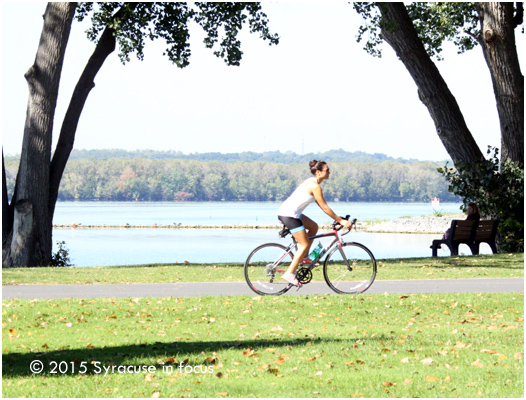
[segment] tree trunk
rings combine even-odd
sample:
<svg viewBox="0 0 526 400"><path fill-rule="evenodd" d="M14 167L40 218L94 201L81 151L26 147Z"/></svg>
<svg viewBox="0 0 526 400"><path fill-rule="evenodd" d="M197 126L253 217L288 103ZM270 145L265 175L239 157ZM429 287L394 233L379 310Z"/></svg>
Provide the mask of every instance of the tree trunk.
<svg viewBox="0 0 526 400"><path fill-rule="evenodd" d="M28 252L22 250L32 246L32 241L34 240L32 232L34 223L33 214L33 206L31 202L27 200L19 200L14 208L14 222L12 238L10 242L9 255L12 265L12 267L25 266L29 265L31 256Z"/></svg>
<svg viewBox="0 0 526 400"><path fill-rule="evenodd" d="M47 265L51 259L52 243L52 222L49 215L49 168L50 164L53 122L64 55L77 3L56 3L52 2L47 5L44 17L44 23L35 62L25 75L29 89L29 96L20 163L15 191L16 195L11 205L18 199L24 199L32 204L33 221L29 239L24 241L24 246L10 246L17 251L10 254L7 260L3 260L3 266L12 267L22 259L26 265L17 264L16 266L34 266L40 264ZM13 225L13 242L19 235L20 226Z"/></svg>
<svg viewBox="0 0 526 400"><path fill-rule="evenodd" d="M382 36L394 50L407 69L417 86L420 100L425 104L435 124L436 131L444 146L454 163L461 162L467 163L484 158L482 154L466 124L457 102L436 67L427 53L418 35L403 3L376 3L382 14L384 21L382 25Z"/></svg>
<svg viewBox="0 0 526 400"><path fill-rule="evenodd" d="M80 117L89 94L95 86L94 80L106 59L115 49L116 42L114 34L114 29L110 27L106 27L75 88L61 128L59 139L51 163L50 176L49 214L52 221L58 195L61 179L74 144L75 135ZM115 19L125 18L128 13L132 12L139 3L126 3L114 16Z"/></svg>
<svg viewBox="0 0 526 400"><path fill-rule="evenodd" d="M2 220L3 224L2 235L2 242L3 246L9 233L11 229L9 215L9 207L8 198L6 177L4 157L3 148L2 150Z"/></svg>
<svg viewBox="0 0 526 400"><path fill-rule="evenodd" d="M516 46L514 31L516 27L514 19L514 2L482 2L477 4L481 27L481 36L479 40L491 75L497 106L501 130L501 161L508 159L519 163L522 168L524 167L524 78L521 72Z"/></svg>

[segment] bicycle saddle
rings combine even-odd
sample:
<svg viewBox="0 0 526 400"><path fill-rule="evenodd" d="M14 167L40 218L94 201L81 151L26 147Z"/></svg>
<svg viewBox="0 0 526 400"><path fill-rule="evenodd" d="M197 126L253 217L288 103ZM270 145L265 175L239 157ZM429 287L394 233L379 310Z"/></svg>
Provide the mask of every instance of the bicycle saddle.
<svg viewBox="0 0 526 400"><path fill-rule="evenodd" d="M279 236L283 238L287 236L289 233L290 235L290 231L287 227L283 226L283 229L279 232Z"/></svg>

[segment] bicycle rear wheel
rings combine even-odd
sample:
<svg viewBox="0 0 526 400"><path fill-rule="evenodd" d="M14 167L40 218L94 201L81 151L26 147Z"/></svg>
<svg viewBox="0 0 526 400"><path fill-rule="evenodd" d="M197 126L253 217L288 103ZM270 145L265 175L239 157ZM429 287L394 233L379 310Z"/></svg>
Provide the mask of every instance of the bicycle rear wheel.
<svg viewBox="0 0 526 400"><path fill-rule="evenodd" d="M336 247L327 257L324 264L324 278L331 289L340 294L352 294L361 293L367 290L373 284L377 270L377 263L371 251L359 243L350 242L348 243L343 243L343 249ZM348 262L344 259L344 254Z"/></svg>
<svg viewBox="0 0 526 400"><path fill-rule="evenodd" d="M288 268L293 258L293 253L284 246L276 243L268 243L258 247L251 252L246 261L244 267L245 278L249 287L258 294L263 295L279 295L284 293L289 290L292 285L281 278L281 276Z"/></svg>

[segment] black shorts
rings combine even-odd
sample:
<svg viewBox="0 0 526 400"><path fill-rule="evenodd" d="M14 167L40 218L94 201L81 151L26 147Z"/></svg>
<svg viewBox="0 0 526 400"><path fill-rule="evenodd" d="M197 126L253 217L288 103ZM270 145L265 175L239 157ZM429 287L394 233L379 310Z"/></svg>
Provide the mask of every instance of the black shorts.
<svg viewBox="0 0 526 400"><path fill-rule="evenodd" d="M301 220L301 216L299 219L297 218L281 216L278 216L278 219L289 229L291 233L295 233L304 230L305 228Z"/></svg>

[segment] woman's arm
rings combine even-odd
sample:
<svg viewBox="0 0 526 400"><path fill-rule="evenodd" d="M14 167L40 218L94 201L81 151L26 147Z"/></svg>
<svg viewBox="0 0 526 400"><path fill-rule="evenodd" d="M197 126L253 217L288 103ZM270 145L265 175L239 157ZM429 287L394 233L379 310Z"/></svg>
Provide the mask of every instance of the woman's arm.
<svg viewBox="0 0 526 400"><path fill-rule="evenodd" d="M312 189L312 193L315 198L316 202L323 211L337 222L346 227L350 228L351 224L350 222L336 215L333 211L327 204L324 198L323 193L321 187L318 183L313 182L307 190Z"/></svg>

